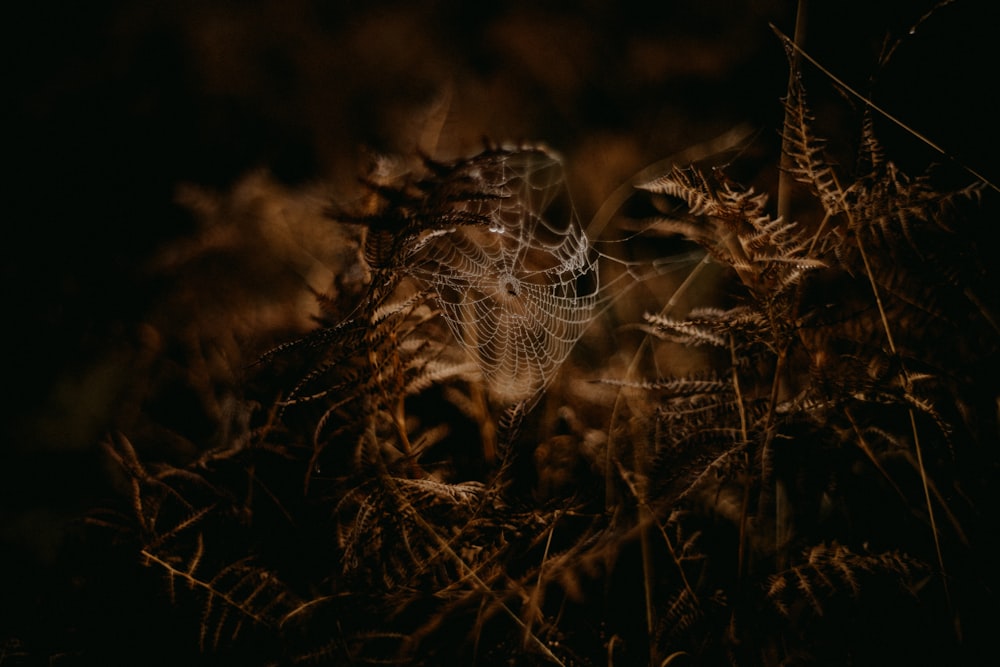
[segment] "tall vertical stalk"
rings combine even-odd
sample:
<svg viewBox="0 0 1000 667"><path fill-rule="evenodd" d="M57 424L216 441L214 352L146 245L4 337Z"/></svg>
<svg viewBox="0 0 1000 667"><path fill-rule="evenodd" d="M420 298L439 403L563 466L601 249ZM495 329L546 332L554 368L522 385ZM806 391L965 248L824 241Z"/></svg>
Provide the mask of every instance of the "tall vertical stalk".
<svg viewBox="0 0 1000 667"><path fill-rule="evenodd" d="M791 192L793 179L790 174L792 163L787 136L783 141L777 195L777 213L779 217L788 220L790 213ZM795 83L793 79L798 75L798 64L800 57L800 51L805 39L806 28L807 0L798 0L794 35L793 40L796 47L793 54L789 74L788 90L790 94ZM789 120L788 116L790 111L786 109L786 127Z"/></svg>

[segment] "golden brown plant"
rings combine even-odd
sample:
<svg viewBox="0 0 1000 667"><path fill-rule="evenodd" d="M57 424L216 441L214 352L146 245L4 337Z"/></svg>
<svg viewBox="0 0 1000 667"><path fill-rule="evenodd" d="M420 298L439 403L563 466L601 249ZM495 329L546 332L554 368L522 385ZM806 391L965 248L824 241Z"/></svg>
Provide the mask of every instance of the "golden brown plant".
<svg viewBox="0 0 1000 667"><path fill-rule="evenodd" d="M242 656L250 625L260 663L550 665L700 664L873 663L887 656L962 653L964 625L990 577L977 550L991 533L978 509L988 494L975 472L997 463L998 334L987 252L972 242L984 183L942 193L928 176L908 177L884 154L869 113L861 123L858 166L852 173L833 166L816 134L798 73L793 67L783 132L788 177L797 182L795 220L777 215L765 194L697 166L676 167L639 185L635 195L658 215L621 226L642 231L632 244L679 236L708 252L691 276L710 264L720 268L721 297L680 314L674 311L687 280L628 329L642 334L627 375L620 359L587 365L570 354L589 326L608 337L620 332L605 308L645 274L594 249L569 203L558 159L540 147L497 148L454 162L425 161L413 175L368 178L371 195L353 208L338 207L328 224L364 239L357 261L364 288L320 297L321 326L264 356L250 385L261 405L242 433L189 466L149 468L122 437L109 449L128 477L130 514L103 525L127 524L141 562L160 571L171 591L188 588L200 609L197 635L203 650ZM704 367L682 375L660 372L657 360L696 349ZM599 280L608 265L630 280Z"/></svg>

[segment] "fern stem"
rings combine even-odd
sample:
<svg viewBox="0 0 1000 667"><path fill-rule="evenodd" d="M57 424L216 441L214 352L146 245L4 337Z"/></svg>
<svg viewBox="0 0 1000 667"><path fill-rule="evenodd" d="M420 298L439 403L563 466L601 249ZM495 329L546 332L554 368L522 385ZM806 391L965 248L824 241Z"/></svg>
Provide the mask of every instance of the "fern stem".
<svg viewBox="0 0 1000 667"><path fill-rule="evenodd" d="M937 560L940 568L945 596L950 610L954 611L948 582L948 577L944 562L927 472L924 464L921 444L914 409L910 407L908 412L914 446L933 538ZM866 274L872 290L891 354L896 358L899 357L892 332L867 251L856 220L849 207L845 205L844 209L850 226L855 232L856 244L863 263ZM909 395L912 390L912 382L905 364L900 358L900 372L904 390ZM956 634L961 640L961 631L956 620ZM834 174L834 180L839 191L840 186Z"/></svg>
<svg viewBox="0 0 1000 667"><path fill-rule="evenodd" d="M730 333L730 346L733 383L740 420L742 441L745 447L749 440L747 416L739 380L734 334ZM748 510L749 500L749 482L744 485L739 524L738 561L737 567L738 581L742 581L746 556ZM747 454L747 466L749 470L749 458Z"/></svg>
<svg viewBox="0 0 1000 667"><path fill-rule="evenodd" d="M648 532L648 510L643 502L640 502L637 511L637 518L640 528L640 546L643 564L645 604L650 656L651 662L655 653L654 639L655 635L655 624L652 582L652 557ZM619 390L613 406L608 433L605 461L605 507L606 511L617 505L617 494L612 473L613 463L617 463L614 446L614 428L619 412L623 392ZM674 291L660 312L661 317L669 312L711 260L710 254L706 254ZM648 333L642 340L626 372L626 379L631 378L635 373L642 355L649 346L650 337ZM645 474L646 470L645 456L636 447L636 473Z"/></svg>
<svg viewBox="0 0 1000 667"><path fill-rule="evenodd" d="M653 560L649 532L649 525L653 520L644 492L637 509L638 519L640 523L640 546L642 558L646 621L649 656L650 663L654 665L657 652L655 640L656 614L654 603L653 578L654 574Z"/></svg>
<svg viewBox="0 0 1000 667"><path fill-rule="evenodd" d="M655 524L661 535L678 572L682 583L693 604L699 606L698 598L685 572L680 558L664 526L656 519L655 512L650 505L645 493L632 482L623 466L619 463L617 467L620 475L638 504L640 521L640 544L643 558L644 580L644 591L646 598L646 616L649 645L649 663L655 665L658 652L655 643L655 609L653 605L652 572L652 557L651 546L648 534L649 524Z"/></svg>
<svg viewBox="0 0 1000 667"><path fill-rule="evenodd" d="M620 409L623 393L619 390L614 403L608 429L608 437L605 455L605 508L607 512L615 505L617 500L612 469L612 464L615 460L614 435L614 429ZM702 259L691 271L673 293L660 311L660 316L666 315L678 302L681 296L688 290L695 280L711 261L711 256L706 253ZM647 334L641 342L631 361L626 373L626 379L630 379L636 372L642 355L649 345L650 338Z"/></svg>
<svg viewBox="0 0 1000 667"><path fill-rule="evenodd" d="M786 539L784 524L786 517L786 491L784 485L773 472L773 444L776 428L775 423L776 411L782 376L784 374L788 355L787 345L784 345L778 355L772 386L765 433L765 441L762 454L762 463L766 456L772 459L771 467L762 466L762 473L769 469L772 471L771 477L774 485L775 521L775 545L776 563L779 569L784 569L785 563L782 548Z"/></svg>
<svg viewBox="0 0 1000 667"><path fill-rule="evenodd" d="M437 546L480 591L491 596L496 593L459 554L455 552L448 540L442 537L435 529L405 497L399 488L398 482L391 476L386 474L383 467L384 480L401 504L401 509L416 525L420 527ZM525 642L530 643L554 664L565 667L565 663L561 660L531 631L529 626L498 596L494 598L499 607L514 624L524 632Z"/></svg>
<svg viewBox="0 0 1000 667"><path fill-rule="evenodd" d="M777 213L778 217L787 221L790 217L791 192L793 179L791 175L792 161L791 151L789 147L790 139L786 135L783 139L777 195ZM803 44L805 37L807 0L798 0L794 36L794 43L798 48ZM795 83L794 79L798 74L798 51L796 51L789 72L788 90L791 91ZM786 107L785 117L785 127L789 127L791 110Z"/></svg>
<svg viewBox="0 0 1000 667"><path fill-rule="evenodd" d="M739 381L739 375L737 369L738 365L738 361L735 344L735 337L731 331L729 337L730 342L731 364L734 390L736 397L738 411L740 419L741 435L744 443L748 442L748 425L746 411Z"/></svg>
<svg viewBox="0 0 1000 667"><path fill-rule="evenodd" d="M944 563L943 557L931 494L929 481L923 458L915 415L913 408L909 408L908 412L913 438L915 451L931 528L934 540L935 549L942 576L942 582L949 609L954 614L954 609L951 598L948 576ZM955 623L955 629L958 638L961 642L961 631L956 618Z"/></svg>
<svg viewBox="0 0 1000 667"><path fill-rule="evenodd" d="M541 615L541 600L544 580L543 576L550 552L553 537L556 524L560 515L556 513L549 528L545 546L538 569L538 574L536 579L535 588L530 596L528 604L530 609L538 610L539 617ZM523 642L525 646L529 645L533 636L532 625L532 614L525 614L526 619L523 630Z"/></svg>

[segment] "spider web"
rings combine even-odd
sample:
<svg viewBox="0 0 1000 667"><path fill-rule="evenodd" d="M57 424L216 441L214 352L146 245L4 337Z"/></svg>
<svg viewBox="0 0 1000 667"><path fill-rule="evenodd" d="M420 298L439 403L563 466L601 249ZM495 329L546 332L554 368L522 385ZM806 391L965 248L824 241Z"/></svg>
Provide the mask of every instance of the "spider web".
<svg viewBox="0 0 1000 667"><path fill-rule="evenodd" d="M436 196L446 201L447 219L460 221L451 225L433 225L410 244L404 264L406 272L435 290L444 318L458 343L476 360L494 398L502 403L535 402L591 321L599 297L598 254L594 252L568 198L562 164L543 149L522 149L514 151L490 151L455 165L438 188Z"/></svg>

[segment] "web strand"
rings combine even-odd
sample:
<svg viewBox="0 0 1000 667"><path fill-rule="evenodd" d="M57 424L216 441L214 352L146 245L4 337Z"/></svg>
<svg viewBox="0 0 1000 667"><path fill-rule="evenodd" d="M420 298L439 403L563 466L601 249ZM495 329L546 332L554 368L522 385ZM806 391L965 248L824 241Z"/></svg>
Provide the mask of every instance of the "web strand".
<svg viewBox="0 0 1000 667"><path fill-rule="evenodd" d="M440 188L445 192L458 187L473 189L484 196L449 202L449 212L460 218L484 220L485 224L456 225L422 233L402 263L406 272L434 291L445 319L455 338L477 362L494 398L504 404L536 400L588 326L599 297L598 253L594 252L566 195L562 164L550 154L539 149L489 152L457 165Z"/></svg>
<svg viewBox="0 0 1000 667"><path fill-rule="evenodd" d="M443 318L457 342L477 364L494 401L502 405L533 406L593 320L634 285L701 259L701 252L649 263L624 261L598 251L590 241L570 200L560 160L542 148L493 149L450 165L431 164L435 176L412 184L416 197L407 201L406 223L392 244L375 248L378 259L417 282L421 291L434 295ZM599 265L611 262L618 265L617 275L602 284Z"/></svg>

